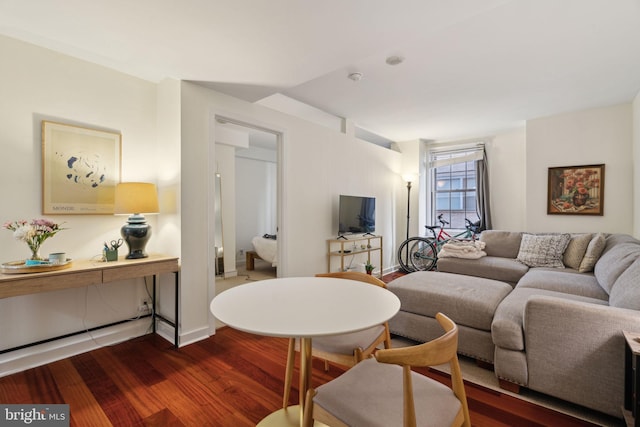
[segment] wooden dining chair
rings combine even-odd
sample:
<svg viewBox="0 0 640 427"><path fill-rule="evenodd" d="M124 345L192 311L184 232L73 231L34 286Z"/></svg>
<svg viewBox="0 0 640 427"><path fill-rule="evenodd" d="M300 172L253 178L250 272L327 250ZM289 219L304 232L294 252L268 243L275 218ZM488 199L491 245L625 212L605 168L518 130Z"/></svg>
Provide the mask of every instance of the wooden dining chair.
<svg viewBox="0 0 640 427"><path fill-rule="evenodd" d="M435 317L445 331L443 335L429 342L413 346L377 351L373 358L361 362L330 382L308 391L305 404L304 426L311 427L315 420L330 426L403 426L407 427L424 426L471 426L465 391L457 356L458 336L458 326L441 312ZM448 386L411 370L412 366L421 367L445 364L450 364L452 387Z"/></svg>
<svg viewBox="0 0 640 427"><path fill-rule="evenodd" d="M333 362L341 365L350 367L371 356L380 344L384 344L385 349L391 348L391 341L388 322L362 331L334 336L314 338L312 342L312 356L325 360L325 370L328 370L328 362ZM283 408L288 407L295 360L295 352L299 349L295 338L290 338L289 343L287 357L283 398ZM373 276L360 272L347 271L349 272L340 272L316 274L316 277L327 277L340 278L359 281L386 288L386 284L381 280Z"/></svg>

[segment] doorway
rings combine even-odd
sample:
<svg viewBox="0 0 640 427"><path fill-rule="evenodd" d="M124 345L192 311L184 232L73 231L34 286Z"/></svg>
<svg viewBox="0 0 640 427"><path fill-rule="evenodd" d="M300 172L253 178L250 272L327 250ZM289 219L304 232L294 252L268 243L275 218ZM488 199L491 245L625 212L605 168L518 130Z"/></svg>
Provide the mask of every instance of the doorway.
<svg viewBox="0 0 640 427"><path fill-rule="evenodd" d="M281 261L283 250L279 231L281 227L282 147L283 136L282 132L258 125L215 115L215 156L214 173L218 192L214 191L213 200L214 221L213 248L215 276L215 294L242 283L276 277L283 268ZM248 270L250 259L252 269Z"/></svg>

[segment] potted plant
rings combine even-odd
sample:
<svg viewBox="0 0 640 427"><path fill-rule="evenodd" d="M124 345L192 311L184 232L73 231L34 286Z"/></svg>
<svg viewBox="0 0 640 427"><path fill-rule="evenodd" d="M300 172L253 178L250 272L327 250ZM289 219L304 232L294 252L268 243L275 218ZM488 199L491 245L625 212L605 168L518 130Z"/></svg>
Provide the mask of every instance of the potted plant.
<svg viewBox="0 0 640 427"><path fill-rule="evenodd" d="M367 274L371 275L375 267L370 263L370 260L367 260L366 264L365 262L365 269Z"/></svg>

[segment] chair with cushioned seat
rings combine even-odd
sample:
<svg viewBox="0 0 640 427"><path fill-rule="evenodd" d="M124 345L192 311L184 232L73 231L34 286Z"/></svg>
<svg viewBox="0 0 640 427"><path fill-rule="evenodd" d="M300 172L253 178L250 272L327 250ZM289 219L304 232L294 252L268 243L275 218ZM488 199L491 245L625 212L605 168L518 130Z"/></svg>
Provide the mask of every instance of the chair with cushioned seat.
<svg viewBox="0 0 640 427"><path fill-rule="evenodd" d="M380 344L384 344L385 349L391 348L391 340L387 321L385 323L362 331L334 336L314 338L312 342L312 356L325 360L325 370L328 370L328 362L333 362L341 365L350 367L371 356ZM289 403L290 391L294 367L295 351L298 350L295 338L290 338L287 357L283 398L283 408L287 407ZM386 288L386 284L381 280L365 273L348 271L331 273L316 274L316 277L327 277L340 278L359 281Z"/></svg>
<svg viewBox="0 0 640 427"><path fill-rule="evenodd" d="M415 346L381 350L377 351L373 358L361 362L330 382L308 391L305 404L304 426L311 427L315 420L331 426L361 426L374 427L403 426L407 427L422 426L471 426L464 387L457 355L458 326L442 313L437 313L436 319L446 332L434 340ZM411 366L420 367L439 365L449 363L451 370L451 387L411 370Z"/></svg>

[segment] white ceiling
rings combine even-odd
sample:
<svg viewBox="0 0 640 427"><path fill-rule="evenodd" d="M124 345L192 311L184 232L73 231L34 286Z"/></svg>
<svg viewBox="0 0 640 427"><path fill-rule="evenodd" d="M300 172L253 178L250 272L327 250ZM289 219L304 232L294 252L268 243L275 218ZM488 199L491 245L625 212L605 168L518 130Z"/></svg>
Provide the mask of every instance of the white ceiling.
<svg viewBox="0 0 640 427"><path fill-rule="evenodd" d="M630 101L640 90L640 0L268 0L0 0L0 34L20 39L153 81L169 78L196 81L253 102L278 93L339 116L350 118L360 127L395 141L418 139L446 140L482 136L522 126L527 119ZM392 54L406 58L402 65L388 66L384 60ZM357 83L346 77L355 70L364 74Z"/></svg>

